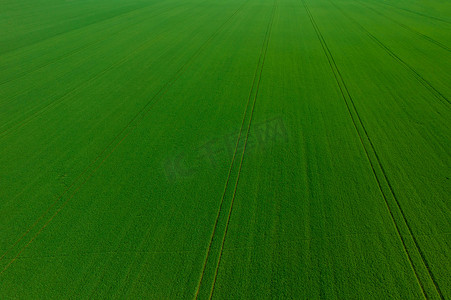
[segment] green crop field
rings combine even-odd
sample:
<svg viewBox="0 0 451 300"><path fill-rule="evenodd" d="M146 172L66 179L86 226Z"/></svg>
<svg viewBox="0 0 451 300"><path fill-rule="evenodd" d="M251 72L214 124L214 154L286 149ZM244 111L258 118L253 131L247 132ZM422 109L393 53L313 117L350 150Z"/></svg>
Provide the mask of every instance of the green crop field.
<svg viewBox="0 0 451 300"><path fill-rule="evenodd" d="M451 299L451 4L446 0L0 0L0 299L327 299Z"/></svg>

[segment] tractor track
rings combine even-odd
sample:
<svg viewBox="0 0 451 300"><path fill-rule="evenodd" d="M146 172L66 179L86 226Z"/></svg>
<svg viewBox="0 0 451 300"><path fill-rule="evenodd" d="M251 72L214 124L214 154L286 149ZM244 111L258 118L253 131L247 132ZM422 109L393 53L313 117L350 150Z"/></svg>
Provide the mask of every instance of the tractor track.
<svg viewBox="0 0 451 300"><path fill-rule="evenodd" d="M410 225L396 195L378 155L359 114L352 97L346 85L329 48L318 26L305 1L302 1L320 42L344 101L363 148L366 155L384 201L396 231L401 242L411 267L420 287L424 297L428 299L429 297L423 282L420 278L418 267L414 262L413 256L410 249L407 245L408 242L402 233L399 222L400 221L406 226L408 231L407 238L412 238L415 249L419 254L422 262L428 273L429 278L432 282L436 292L441 299L445 299L430 268L424 254L419 246L418 242L413 233ZM396 214L394 210L398 210L402 220L397 220ZM384 192L384 186L388 186L388 192ZM390 204L392 198L395 205Z"/></svg>

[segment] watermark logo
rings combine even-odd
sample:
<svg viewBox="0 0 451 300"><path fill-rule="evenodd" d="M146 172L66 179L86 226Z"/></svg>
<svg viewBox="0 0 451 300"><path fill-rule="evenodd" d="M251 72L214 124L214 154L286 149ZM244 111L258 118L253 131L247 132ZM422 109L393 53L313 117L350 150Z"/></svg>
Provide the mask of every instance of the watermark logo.
<svg viewBox="0 0 451 300"><path fill-rule="evenodd" d="M208 141L196 148L182 152L165 160L163 164L164 173L169 182L174 182L178 180L191 178L208 168L218 168L225 157L229 163L232 158L236 150L236 159L240 158L245 146L246 156L258 151L262 152L279 143L283 143L288 141L289 135L284 121L282 117L275 117L259 123L252 124L248 135L244 127L241 137L238 132L230 133Z"/></svg>

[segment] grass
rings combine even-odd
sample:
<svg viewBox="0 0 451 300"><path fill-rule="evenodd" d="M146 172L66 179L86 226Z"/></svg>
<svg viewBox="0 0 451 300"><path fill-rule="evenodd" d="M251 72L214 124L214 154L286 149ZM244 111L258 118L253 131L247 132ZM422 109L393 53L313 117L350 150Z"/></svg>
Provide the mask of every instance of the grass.
<svg viewBox="0 0 451 300"><path fill-rule="evenodd" d="M443 1L321 0L212 0L54 1L0 1L0 113L0 298L211 298L384 299L445 299L451 297L449 177L451 133L449 129L451 92L450 13Z"/></svg>

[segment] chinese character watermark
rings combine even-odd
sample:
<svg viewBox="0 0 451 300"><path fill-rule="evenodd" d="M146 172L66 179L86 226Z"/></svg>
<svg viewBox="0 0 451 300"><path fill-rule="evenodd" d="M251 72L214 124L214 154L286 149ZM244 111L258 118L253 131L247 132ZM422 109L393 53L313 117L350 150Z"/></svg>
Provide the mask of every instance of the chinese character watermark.
<svg viewBox="0 0 451 300"><path fill-rule="evenodd" d="M200 146L189 151L181 152L176 155L165 160L163 164L164 172L168 181L173 182L182 179L190 178L204 169L209 168L217 168L225 156L230 161L234 155L234 152L238 158L245 149L245 155L250 155L256 151L264 151L278 143L287 142L289 135L282 117L276 117L259 123L253 123L248 134L245 127L241 133L237 132L231 133L208 141Z"/></svg>

